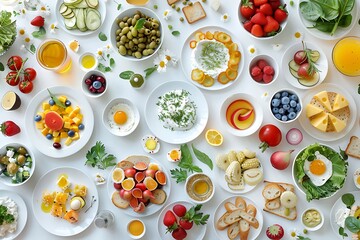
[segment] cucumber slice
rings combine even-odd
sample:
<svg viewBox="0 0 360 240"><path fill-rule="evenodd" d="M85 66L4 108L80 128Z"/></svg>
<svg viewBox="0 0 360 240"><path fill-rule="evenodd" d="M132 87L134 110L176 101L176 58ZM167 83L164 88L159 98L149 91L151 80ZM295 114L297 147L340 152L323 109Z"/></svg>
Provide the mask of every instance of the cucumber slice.
<svg viewBox="0 0 360 240"><path fill-rule="evenodd" d="M313 76L311 77L313 78L306 78L308 79L302 78L298 78L298 82L302 85L307 87L311 87L315 85L319 82L320 78L320 76L319 72L315 72Z"/></svg>
<svg viewBox="0 0 360 240"><path fill-rule="evenodd" d="M86 0L87 5L91 8L97 8L99 3L98 0Z"/></svg>
<svg viewBox="0 0 360 240"><path fill-rule="evenodd" d="M293 60L291 60L288 65L289 65L289 69L290 68L297 72L300 66Z"/></svg>
<svg viewBox="0 0 360 240"><path fill-rule="evenodd" d="M66 8L68 9L64 12L60 14L63 16L65 16L70 14L74 11L70 8Z"/></svg>
<svg viewBox="0 0 360 240"><path fill-rule="evenodd" d="M64 19L69 19L75 17L75 13L73 12L72 12L69 14L64 16L63 15Z"/></svg>
<svg viewBox="0 0 360 240"><path fill-rule="evenodd" d="M85 20L84 9L79 9L77 14L76 15L76 24L77 28L82 29L84 29L86 27L85 22Z"/></svg>
<svg viewBox="0 0 360 240"><path fill-rule="evenodd" d="M60 6L59 10L60 14L63 14L68 8L63 2Z"/></svg>
<svg viewBox="0 0 360 240"><path fill-rule="evenodd" d="M310 53L310 58L312 62L317 62L319 60L320 56L320 52L316 50L312 50Z"/></svg>
<svg viewBox="0 0 360 240"><path fill-rule="evenodd" d="M72 28L76 27L76 18L75 16L71 18L68 18L64 19L64 23L67 28Z"/></svg>
<svg viewBox="0 0 360 240"><path fill-rule="evenodd" d="M81 2L83 0L64 0L64 4L67 5L75 5Z"/></svg>
<svg viewBox="0 0 360 240"><path fill-rule="evenodd" d="M300 78L297 73L298 72L289 67L289 70L292 76L298 79Z"/></svg>
<svg viewBox="0 0 360 240"><path fill-rule="evenodd" d="M101 19L100 14L97 10L93 9L87 9L86 20L85 19L86 25L86 26L88 29L93 31L99 28L101 24Z"/></svg>
<svg viewBox="0 0 360 240"><path fill-rule="evenodd" d="M89 7L86 1L84 0L81 1L81 2L73 6L76 8L88 8Z"/></svg>

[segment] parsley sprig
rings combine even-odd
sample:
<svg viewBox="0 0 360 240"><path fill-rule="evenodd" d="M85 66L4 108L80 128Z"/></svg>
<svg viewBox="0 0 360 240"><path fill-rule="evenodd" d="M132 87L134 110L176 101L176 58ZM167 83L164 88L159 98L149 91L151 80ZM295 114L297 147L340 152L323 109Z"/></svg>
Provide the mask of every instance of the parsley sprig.
<svg viewBox="0 0 360 240"><path fill-rule="evenodd" d="M8 208L6 206L0 205L0 226L4 224L9 224L13 222L14 222L15 219L13 215L8 213Z"/></svg>
<svg viewBox="0 0 360 240"><path fill-rule="evenodd" d="M105 169L112 166L116 165L116 161L115 163L116 158L114 155L106 153L104 144L100 141L97 141L95 145L87 152L86 156L87 160L86 159L85 165L90 165L93 167L97 166L96 167L100 169Z"/></svg>
<svg viewBox="0 0 360 240"><path fill-rule="evenodd" d="M199 204L197 205L192 207L188 210L183 218L183 219L187 220L191 222L193 222L197 225L205 225L210 216L209 214L204 215L202 212L199 212L202 206L203 205Z"/></svg>

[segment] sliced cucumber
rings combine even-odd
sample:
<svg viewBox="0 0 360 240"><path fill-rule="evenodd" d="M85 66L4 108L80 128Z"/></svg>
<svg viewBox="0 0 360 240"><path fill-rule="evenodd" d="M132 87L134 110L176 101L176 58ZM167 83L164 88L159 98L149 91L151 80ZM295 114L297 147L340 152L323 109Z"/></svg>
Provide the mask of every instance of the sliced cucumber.
<svg viewBox="0 0 360 240"><path fill-rule="evenodd" d="M312 62L317 62L319 60L320 56L320 52L316 50L312 50L310 53L310 58Z"/></svg>
<svg viewBox="0 0 360 240"><path fill-rule="evenodd" d="M70 8L66 8L68 9L64 12L60 14L63 16L65 16L70 14L74 11Z"/></svg>
<svg viewBox="0 0 360 240"><path fill-rule="evenodd" d="M319 82L320 78L320 76L319 72L315 72L313 76L310 78L298 78L298 82L302 85L307 87L311 87L315 85Z"/></svg>
<svg viewBox="0 0 360 240"><path fill-rule="evenodd" d="M72 28L76 27L76 18L75 16L71 18L65 18L64 21L65 26L69 29L69 28L73 29Z"/></svg>
<svg viewBox="0 0 360 240"><path fill-rule="evenodd" d="M75 8L89 8L89 6L85 0L83 0L78 4L74 5Z"/></svg>
<svg viewBox="0 0 360 240"><path fill-rule="evenodd" d="M85 13L84 9L79 9L77 14L76 17L76 25L80 30L86 28L85 21L85 16L84 11Z"/></svg>
<svg viewBox="0 0 360 240"><path fill-rule="evenodd" d="M83 0L64 0L64 4L67 5L75 5L81 2Z"/></svg>
<svg viewBox="0 0 360 240"><path fill-rule="evenodd" d="M298 79L300 78L297 73L298 72L289 67L289 70L292 76Z"/></svg>
<svg viewBox="0 0 360 240"><path fill-rule="evenodd" d="M100 15L97 10L93 9L87 9L86 20L85 19L86 25L86 26L88 29L93 31L99 28L101 24L101 20Z"/></svg>
<svg viewBox="0 0 360 240"><path fill-rule="evenodd" d="M75 13L73 12L72 12L69 14L64 16L63 15L64 19L69 19L75 17Z"/></svg>
<svg viewBox="0 0 360 240"><path fill-rule="evenodd" d="M97 0L86 0L87 3L89 7L93 8L97 8L97 7L99 3L99 1Z"/></svg>
<svg viewBox="0 0 360 240"><path fill-rule="evenodd" d="M68 8L63 2L60 6L59 10L60 14L63 14Z"/></svg>
<svg viewBox="0 0 360 240"><path fill-rule="evenodd" d="M289 69L290 68L297 72L300 66L293 60L291 60L288 65L289 65Z"/></svg>

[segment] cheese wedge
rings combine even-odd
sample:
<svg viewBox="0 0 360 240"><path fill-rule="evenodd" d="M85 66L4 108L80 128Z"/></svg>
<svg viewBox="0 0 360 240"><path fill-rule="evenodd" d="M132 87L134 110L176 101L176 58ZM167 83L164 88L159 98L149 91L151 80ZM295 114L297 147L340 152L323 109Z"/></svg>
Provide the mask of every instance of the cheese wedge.
<svg viewBox="0 0 360 240"><path fill-rule="evenodd" d="M330 122L334 127L336 132L341 132L346 126L346 125L345 121L342 120L337 118L334 116L330 114L329 116Z"/></svg>
<svg viewBox="0 0 360 240"><path fill-rule="evenodd" d="M335 111L343 108L348 106L349 104L346 98L340 94L337 94L335 98L332 110Z"/></svg>
<svg viewBox="0 0 360 240"><path fill-rule="evenodd" d="M310 121L312 125L313 126L317 129L323 132L327 132L326 131L328 125L328 122L329 114L328 114L324 112L321 113Z"/></svg>
<svg viewBox="0 0 360 240"><path fill-rule="evenodd" d="M309 103L306 107L306 116L309 118L314 116L324 111L320 108L314 105L310 104Z"/></svg>
<svg viewBox="0 0 360 240"><path fill-rule="evenodd" d="M313 97L316 99L330 112L332 112L332 108L329 100L328 95L326 91L323 91L318 93Z"/></svg>

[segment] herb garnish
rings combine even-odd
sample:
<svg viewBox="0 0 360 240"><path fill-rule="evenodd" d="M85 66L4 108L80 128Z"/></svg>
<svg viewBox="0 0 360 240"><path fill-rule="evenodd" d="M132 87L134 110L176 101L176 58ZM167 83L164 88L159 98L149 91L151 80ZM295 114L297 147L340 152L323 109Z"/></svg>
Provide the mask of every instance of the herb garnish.
<svg viewBox="0 0 360 240"><path fill-rule="evenodd" d="M96 167L100 169L105 169L109 167L114 166L116 165L116 161L115 163L116 158L114 155L106 153L104 144L100 141L97 141L95 145L87 152L86 156L87 160L86 159L85 165L90 165L93 167L97 166Z"/></svg>
<svg viewBox="0 0 360 240"><path fill-rule="evenodd" d="M138 19L134 27L134 29L138 30L142 29L146 21L146 19L145 18L141 18L139 19Z"/></svg>
<svg viewBox="0 0 360 240"><path fill-rule="evenodd" d="M205 225L210 216L209 214L204 215L202 212L199 212L202 206L203 205L199 204L197 205L192 207L187 211L182 219L188 220L189 222L193 222L197 225Z"/></svg>
<svg viewBox="0 0 360 240"><path fill-rule="evenodd" d="M51 98L55 103L57 106L64 108L66 108L65 104L60 101L55 95L51 93L49 89L46 90L48 91Z"/></svg>
<svg viewBox="0 0 360 240"><path fill-rule="evenodd" d="M199 160L208 166L209 166L210 169L213 170L213 164L212 160L207 156L209 155L207 155L196 148L195 148L193 144L192 143L192 148L195 155L198 160Z"/></svg>
<svg viewBox="0 0 360 240"><path fill-rule="evenodd" d="M7 213L8 209L6 206L0 205L0 226L4 224L9 224L15 221L15 219L13 215Z"/></svg>

